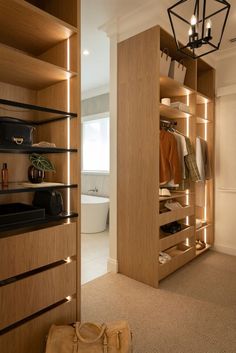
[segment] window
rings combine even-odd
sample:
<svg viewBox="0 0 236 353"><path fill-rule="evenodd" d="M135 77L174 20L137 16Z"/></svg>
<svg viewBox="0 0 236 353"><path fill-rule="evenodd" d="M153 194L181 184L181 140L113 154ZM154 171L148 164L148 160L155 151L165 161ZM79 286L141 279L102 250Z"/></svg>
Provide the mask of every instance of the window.
<svg viewBox="0 0 236 353"><path fill-rule="evenodd" d="M83 163L82 170L90 172L109 172L110 168L110 120L108 116L103 118L97 118L86 120L82 123L83 143Z"/></svg>

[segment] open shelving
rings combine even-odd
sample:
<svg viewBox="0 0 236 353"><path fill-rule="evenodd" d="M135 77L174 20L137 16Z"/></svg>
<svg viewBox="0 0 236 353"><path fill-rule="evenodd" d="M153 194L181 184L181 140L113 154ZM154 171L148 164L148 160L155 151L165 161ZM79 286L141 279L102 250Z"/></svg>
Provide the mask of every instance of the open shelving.
<svg viewBox="0 0 236 353"><path fill-rule="evenodd" d="M174 38L158 25L123 41L119 43L118 48L118 195L118 256L119 272L132 278L157 288L160 281L202 253L196 250L195 240L203 240L207 245L204 252L214 243L214 112L215 70L201 59L194 60L177 51ZM159 196L159 130L162 117L175 121L177 125L175 129L190 139L193 149L196 144L196 137L199 136L207 142L209 151L209 156L212 166L212 176L205 182L196 183L192 181L182 183L177 190L171 190L171 197ZM168 48L169 54L173 60L181 61L187 68L184 84L172 78L160 75L158 64L160 60L160 49ZM187 226L175 234L163 234L162 226L176 221ZM170 98L171 102L178 102L188 105L190 114L160 103L162 98ZM164 210L165 200L176 200L184 207L171 211ZM170 252L172 257L171 261L164 264L158 264L158 255L160 251ZM197 232L195 224L197 218L206 221L208 226Z"/></svg>
<svg viewBox="0 0 236 353"><path fill-rule="evenodd" d="M39 55L60 42L69 38L74 34L78 33L77 27L73 26L50 14L40 9L27 1L17 0L8 1L2 0L0 2L0 21L1 25L0 42L7 44L13 47L35 55Z"/></svg>
<svg viewBox="0 0 236 353"><path fill-rule="evenodd" d="M43 141L53 143L56 147L23 146L23 145L0 146L0 164L8 163L9 179L8 187L0 187L0 204L19 203L32 204L34 192L46 190L60 192L63 200L63 212L56 216L46 215L44 219L0 226L0 281L7 280L0 290L0 302L5 304L0 307L0 317L5 319L1 322L0 335L0 353L10 353L14 348L14 353L28 353L34 346L34 353L44 353L44 342L50 326L54 323L68 323L80 320L80 170L80 87L79 83L80 71L80 0L14 0L8 1L0 0L0 117L10 117L20 119L25 123L34 127L33 136L33 144ZM45 184L35 185L26 182L30 153L48 154L56 169L56 173L46 173ZM36 289L37 295L32 294L32 288ZM18 277L13 284L10 279ZM26 302L30 296L30 305Z"/></svg>

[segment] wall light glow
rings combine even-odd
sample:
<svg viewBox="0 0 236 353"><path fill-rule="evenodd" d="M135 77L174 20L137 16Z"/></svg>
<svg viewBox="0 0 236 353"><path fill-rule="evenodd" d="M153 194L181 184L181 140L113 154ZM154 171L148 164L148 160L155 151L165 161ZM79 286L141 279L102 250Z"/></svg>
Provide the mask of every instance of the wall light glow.
<svg viewBox="0 0 236 353"><path fill-rule="evenodd" d="M66 264L67 262L68 264L72 262L72 261L71 257L67 257L65 260Z"/></svg>
<svg viewBox="0 0 236 353"><path fill-rule="evenodd" d="M68 78L67 81L67 111L70 112L71 108L71 101L70 78ZM71 180L70 170L71 168L71 157L70 152L67 152L67 184L70 184ZM67 148L70 149L71 147L70 131L71 127L70 124L71 126L70 118L67 118ZM70 38L68 38L67 43L67 70L70 71ZM71 212L71 208L70 204L71 202L70 193L70 189L67 189L67 213L69 213Z"/></svg>
<svg viewBox="0 0 236 353"><path fill-rule="evenodd" d="M72 301L72 296L67 296L66 299L68 302Z"/></svg>

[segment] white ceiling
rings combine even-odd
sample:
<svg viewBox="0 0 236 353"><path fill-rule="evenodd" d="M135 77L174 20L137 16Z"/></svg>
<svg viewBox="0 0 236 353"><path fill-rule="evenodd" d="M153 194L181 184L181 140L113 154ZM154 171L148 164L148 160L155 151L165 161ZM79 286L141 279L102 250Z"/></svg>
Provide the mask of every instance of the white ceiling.
<svg viewBox="0 0 236 353"><path fill-rule="evenodd" d="M108 86L109 82L109 41L105 33L98 28L110 20L116 17L120 17L136 9L144 4L144 0L81 0L82 12L81 20L82 24L81 47L82 51L87 48L90 52L90 55L86 57L82 55L82 92L84 93L104 86ZM233 44L229 42L230 38L236 37L236 0L230 0L231 10L229 18L221 46L221 50L231 48L236 48L236 42ZM165 5L166 9L177 2L177 0L157 0L157 3L161 5L161 3ZM208 0L213 3L216 0ZM167 12L163 15L167 17Z"/></svg>

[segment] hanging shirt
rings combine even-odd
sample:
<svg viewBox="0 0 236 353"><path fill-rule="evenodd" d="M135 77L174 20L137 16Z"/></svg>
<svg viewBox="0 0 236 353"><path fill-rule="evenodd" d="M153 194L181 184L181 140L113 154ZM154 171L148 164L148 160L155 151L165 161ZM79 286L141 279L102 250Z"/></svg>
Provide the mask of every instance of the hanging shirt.
<svg viewBox="0 0 236 353"><path fill-rule="evenodd" d="M160 132L160 184L165 184L173 179L175 184L180 184L182 178L182 174L180 161L178 153L177 143L174 135L168 131L162 130Z"/></svg>
<svg viewBox="0 0 236 353"><path fill-rule="evenodd" d="M201 180L199 172L196 161L195 153L190 140L188 137L185 137L188 154L189 155L185 156L185 160L186 166L188 170L190 179L194 182L199 181Z"/></svg>
<svg viewBox="0 0 236 353"><path fill-rule="evenodd" d="M211 168L208 150L207 142L203 139L201 137L197 137L196 140L196 160L200 175L201 180L203 181L207 180L211 178Z"/></svg>
<svg viewBox="0 0 236 353"><path fill-rule="evenodd" d="M173 132L173 133L175 137L177 142L178 152L179 157L182 171L182 179L186 179L186 172L185 161L184 157L188 155L188 152L186 144L185 136L182 135L176 132Z"/></svg>

